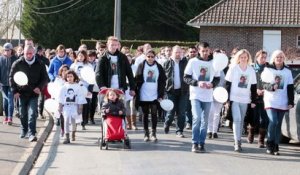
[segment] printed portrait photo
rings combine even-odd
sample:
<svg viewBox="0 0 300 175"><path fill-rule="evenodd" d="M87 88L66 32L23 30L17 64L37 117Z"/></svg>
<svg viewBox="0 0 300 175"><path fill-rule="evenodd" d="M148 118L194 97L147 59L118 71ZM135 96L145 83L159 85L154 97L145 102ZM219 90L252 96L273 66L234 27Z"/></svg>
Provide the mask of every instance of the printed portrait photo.
<svg viewBox="0 0 300 175"><path fill-rule="evenodd" d="M66 102L71 103L76 101L76 95L74 91L74 89L70 88L67 90L66 98Z"/></svg>
<svg viewBox="0 0 300 175"><path fill-rule="evenodd" d="M111 65L112 75L117 75L118 74L117 69L117 62L111 62Z"/></svg>
<svg viewBox="0 0 300 175"><path fill-rule="evenodd" d="M147 82L151 82L155 83L156 82L156 78L155 75L154 70L148 70L146 81Z"/></svg>
<svg viewBox="0 0 300 175"><path fill-rule="evenodd" d="M241 88L247 88L248 84L248 79L247 75L241 75L239 79L238 87Z"/></svg>
<svg viewBox="0 0 300 175"><path fill-rule="evenodd" d="M200 67L200 75L199 73L198 81L210 81L210 76L209 69L206 67Z"/></svg>
<svg viewBox="0 0 300 175"><path fill-rule="evenodd" d="M275 78L275 84L279 85L278 86L278 89L283 89L284 85L283 77L280 75L276 75Z"/></svg>

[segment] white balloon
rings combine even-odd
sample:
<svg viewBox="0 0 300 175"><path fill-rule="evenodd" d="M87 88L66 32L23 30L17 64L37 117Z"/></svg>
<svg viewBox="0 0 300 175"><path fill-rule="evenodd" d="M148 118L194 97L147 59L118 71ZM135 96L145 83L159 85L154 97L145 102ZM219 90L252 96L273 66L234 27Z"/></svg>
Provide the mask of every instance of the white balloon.
<svg viewBox="0 0 300 175"><path fill-rule="evenodd" d="M53 99L47 99L46 101L45 99L44 105L45 109L49 112L50 112L54 113L58 111L58 106L59 106L58 102Z"/></svg>
<svg viewBox="0 0 300 175"><path fill-rule="evenodd" d="M171 100L167 99L163 99L165 100L160 101L160 106L161 106L163 110L167 111L171 111L173 109L174 105L174 104Z"/></svg>
<svg viewBox="0 0 300 175"><path fill-rule="evenodd" d="M85 66L81 69L80 74L83 80L90 84L95 84L96 82L95 77L95 73L92 67L88 66Z"/></svg>
<svg viewBox="0 0 300 175"><path fill-rule="evenodd" d="M218 102L223 103L227 101L228 99L228 93L226 89L222 87L218 87L214 89L213 94L214 99Z"/></svg>
<svg viewBox="0 0 300 175"><path fill-rule="evenodd" d="M15 73L13 77L14 81L19 85L22 86L27 85L28 81L28 77L27 76L24 72L20 71L19 71Z"/></svg>
<svg viewBox="0 0 300 175"><path fill-rule="evenodd" d="M228 58L225 54L221 53L215 53L213 57L212 66L213 64L213 69L216 71L222 71L223 69L227 67L228 63Z"/></svg>
<svg viewBox="0 0 300 175"><path fill-rule="evenodd" d="M61 87L58 82L49 82L47 86L49 94L51 95L51 98L58 98L60 90L61 90Z"/></svg>
<svg viewBox="0 0 300 175"><path fill-rule="evenodd" d="M272 83L273 82L275 78L273 73L272 72L269 68L264 68L263 72L261 74L261 80L264 82L268 83Z"/></svg>

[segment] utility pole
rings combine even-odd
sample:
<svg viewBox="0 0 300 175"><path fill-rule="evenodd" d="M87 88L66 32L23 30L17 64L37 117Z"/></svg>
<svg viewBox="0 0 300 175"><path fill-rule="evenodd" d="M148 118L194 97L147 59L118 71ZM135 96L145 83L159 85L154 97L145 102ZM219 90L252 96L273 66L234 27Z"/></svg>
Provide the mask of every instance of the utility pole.
<svg viewBox="0 0 300 175"><path fill-rule="evenodd" d="M121 39L121 0L115 0L115 4L114 17L114 36L118 38L120 41Z"/></svg>
<svg viewBox="0 0 300 175"><path fill-rule="evenodd" d="M19 11L20 15L19 13L20 17L19 22L19 28L18 26L19 30L19 34L18 45L22 44L21 43L21 27L22 13L22 0L20 0L20 2L19 6L20 4L19 9L20 7Z"/></svg>

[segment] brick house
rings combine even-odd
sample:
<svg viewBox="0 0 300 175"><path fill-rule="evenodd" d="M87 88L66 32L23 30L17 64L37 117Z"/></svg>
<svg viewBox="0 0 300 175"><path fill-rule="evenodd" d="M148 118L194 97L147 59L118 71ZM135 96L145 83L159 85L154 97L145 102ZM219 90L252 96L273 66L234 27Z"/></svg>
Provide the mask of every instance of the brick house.
<svg viewBox="0 0 300 175"><path fill-rule="evenodd" d="M290 58L300 57L300 0L222 0L217 3L199 15L187 22L187 25L198 28L200 29L199 40L209 42L212 48L224 48L229 54L234 47L247 48L253 55L258 50L263 49L270 53L277 49L281 49L286 52L287 56Z"/></svg>

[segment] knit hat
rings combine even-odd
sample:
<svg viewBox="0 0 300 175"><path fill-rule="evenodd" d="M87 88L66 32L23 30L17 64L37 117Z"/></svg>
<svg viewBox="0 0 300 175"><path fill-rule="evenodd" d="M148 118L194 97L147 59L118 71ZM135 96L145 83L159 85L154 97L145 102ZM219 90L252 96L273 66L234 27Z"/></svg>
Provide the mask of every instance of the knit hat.
<svg viewBox="0 0 300 175"><path fill-rule="evenodd" d="M5 43L3 46L4 50L13 50L13 47L11 43Z"/></svg>

